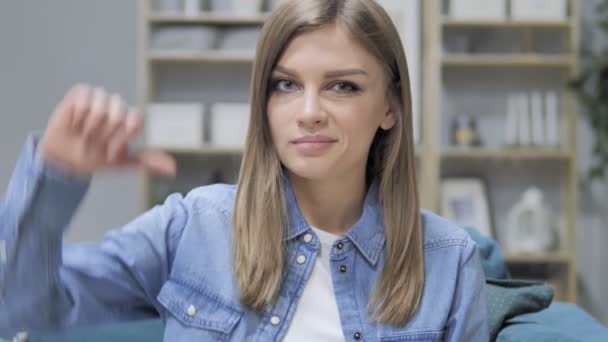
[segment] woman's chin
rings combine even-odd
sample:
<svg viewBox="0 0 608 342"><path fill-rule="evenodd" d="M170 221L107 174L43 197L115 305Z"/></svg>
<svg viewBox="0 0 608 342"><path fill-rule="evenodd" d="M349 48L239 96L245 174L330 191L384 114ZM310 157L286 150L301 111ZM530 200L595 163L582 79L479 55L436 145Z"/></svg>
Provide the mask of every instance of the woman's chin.
<svg viewBox="0 0 608 342"><path fill-rule="evenodd" d="M289 173L296 177L311 180L320 180L328 178L328 176L334 174L335 170L335 166L334 164L319 160L315 161L307 160L309 161L303 161L287 163L284 163ZM333 168L334 172L331 172Z"/></svg>

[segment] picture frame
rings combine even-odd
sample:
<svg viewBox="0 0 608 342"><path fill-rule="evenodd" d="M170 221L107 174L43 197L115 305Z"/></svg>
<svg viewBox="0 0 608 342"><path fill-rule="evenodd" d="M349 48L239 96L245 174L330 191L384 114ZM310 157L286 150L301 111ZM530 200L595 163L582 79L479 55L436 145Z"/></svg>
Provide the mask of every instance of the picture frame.
<svg viewBox="0 0 608 342"><path fill-rule="evenodd" d="M451 222L463 227L472 227L476 229L483 235L487 237L494 238L494 234L488 200L487 188L484 181L479 178L444 178L441 184L441 215Z"/></svg>

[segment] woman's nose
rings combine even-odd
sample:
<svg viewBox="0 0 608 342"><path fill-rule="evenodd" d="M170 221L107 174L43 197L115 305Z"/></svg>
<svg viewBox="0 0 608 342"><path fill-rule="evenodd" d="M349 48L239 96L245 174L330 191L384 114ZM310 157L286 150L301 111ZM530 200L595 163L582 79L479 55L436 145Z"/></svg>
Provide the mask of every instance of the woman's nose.
<svg viewBox="0 0 608 342"><path fill-rule="evenodd" d="M297 117L298 124L305 127L312 128L323 125L327 119L327 114L322 107L318 92L307 92L304 97L303 106L299 111Z"/></svg>

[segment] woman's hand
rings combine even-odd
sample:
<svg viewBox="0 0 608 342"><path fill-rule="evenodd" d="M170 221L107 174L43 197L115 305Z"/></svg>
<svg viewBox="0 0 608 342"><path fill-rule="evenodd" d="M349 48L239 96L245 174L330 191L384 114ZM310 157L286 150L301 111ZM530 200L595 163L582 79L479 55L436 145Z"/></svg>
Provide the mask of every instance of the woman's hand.
<svg viewBox="0 0 608 342"><path fill-rule="evenodd" d="M39 146L39 151L43 159L47 160L68 172L82 176L89 177L99 170L131 166L140 167L151 173L163 176L175 177L176 171L176 163L174 158L162 151L147 151L137 154L129 154L128 144L136 135L141 130L143 121L141 116L136 109L128 107L120 95L116 94L108 94L103 88L94 88L85 84L78 84L69 90L52 115Z"/></svg>

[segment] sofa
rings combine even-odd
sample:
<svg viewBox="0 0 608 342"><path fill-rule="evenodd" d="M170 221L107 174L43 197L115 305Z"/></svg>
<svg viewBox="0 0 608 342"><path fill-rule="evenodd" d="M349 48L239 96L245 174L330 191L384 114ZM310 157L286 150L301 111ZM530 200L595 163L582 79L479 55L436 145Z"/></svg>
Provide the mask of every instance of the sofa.
<svg viewBox="0 0 608 342"><path fill-rule="evenodd" d="M548 285L541 282L519 281L511 279L498 244L493 240L482 236L474 228L465 228L478 245L483 267L486 277L486 287L488 298L488 309L491 339L501 342L522 341L549 342L577 342L608 342L608 329L575 304L552 301L553 297L553 289ZM104 341L125 342L144 341L148 342L163 341L163 323L158 319L106 325L77 329L62 335L30 334L25 340L35 342L99 342Z"/></svg>

